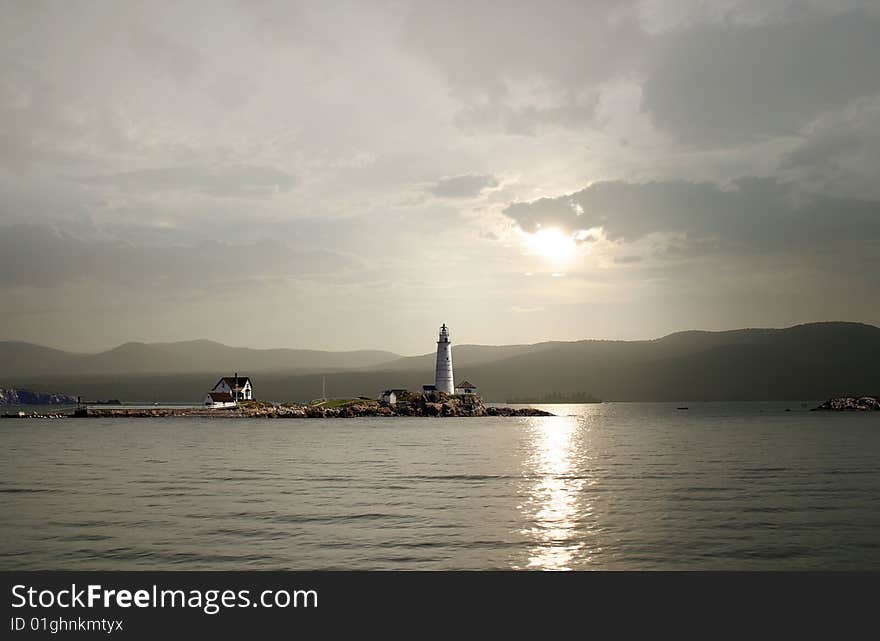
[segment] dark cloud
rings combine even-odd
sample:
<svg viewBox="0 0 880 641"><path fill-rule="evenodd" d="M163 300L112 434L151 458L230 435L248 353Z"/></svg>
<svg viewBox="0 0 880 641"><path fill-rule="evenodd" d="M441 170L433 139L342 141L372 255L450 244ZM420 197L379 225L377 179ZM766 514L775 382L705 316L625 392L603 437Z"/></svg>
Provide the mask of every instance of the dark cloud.
<svg viewBox="0 0 880 641"><path fill-rule="evenodd" d="M880 198L880 186L876 181L877 169L880 164L880 97L873 100L860 101L846 110L826 115L811 126L800 143L783 156L779 166L782 171L806 183L837 192L856 194L871 198Z"/></svg>
<svg viewBox="0 0 880 641"><path fill-rule="evenodd" d="M715 239L707 238L694 238L680 237L671 240L666 244L654 250L653 257L660 259L685 260L685 261L716 253L721 249L718 243Z"/></svg>
<svg viewBox="0 0 880 641"><path fill-rule="evenodd" d="M826 167L836 159L842 155L858 151L862 145L863 139L859 132L851 128L842 127L833 129L819 131L809 136L806 140L784 156L780 165L781 169L807 168L819 168Z"/></svg>
<svg viewBox="0 0 880 641"><path fill-rule="evenodd" d="M570 195L556 198L542 198L534 201L513 203L504 210L505 215L515 221L520 228L527 232L534 232L541 228L554 227L570 232L591 227L586 218L581 218L581 214L577 211L575 200Z"/></svg>
<svg viewBox="0 0 880 641"><path fill-rule="evenodd" d="M295 187L297 182L295 177L282 171L269 167L251 165L233 165L208 167L190 166L140 170L92 177L85 179L88 183L114 186L121 189L136 191L191 191L218 197L261 197L289 191Z"/></svg>
<svg viewBox="0 0 880 641"><path fill-rule="evenodd" d="M643 83L643 107L656 123L689 142L707 144L736 143L761 137L794 135L806 124L826 111L842 107L857 98L880 92L880 76L877 65L880 54L880 13L865 10L831 14L825 12L805 13L785 21L765 23L699 23L683 29L675 29L657 37Z"/></svg>
<svg viewBox="0 0 880 641"><path fill-rule="evenodd" d="M841 242L872 243L880 242L880 202L803 193L791 184L770 179L742 178L723 188L715 184L680 181L633 183L620 181L598 182L574 194L509 205L503 212L527 233L541 228L556 227L569 233L601 227L609 240L625 243L633 242L651 233L675 234L697 240L713 239L721 249L743 252L797 250L801 248L840 248Z"/></svg>
<svg viewBox="0 0 880 641"><path fill-rule="evenodd" d="M492 175L477 175L468 174L458 176L443 178L430 188L430 192L435 196L442 198L471 198L479 196L484 190L496 187L498 186L498 180Z"/></svg>
<svg viewBox="0 0 880 641"><path fill-rule="evenodd" d="M401 42L404 48L439 71L464 105L455 122L468 132L482 127L531 136L539 126L580 127L593 120L596 101L594 88L605 81L631 71L635 63L642 55L647 36L630 10L636 3L630 0L601 0L590 2L561 0L539 3L522 0L497 4L454 0L450 2L415 2L401 30Z"/></svg>
<svg viewBox="0 0 880 641"><path fill-rule="evenodd" d="M598 0L591 2L560 0L538 3L521 0L499 4L453 0L448 2L416 1L402 28L401 41L406 48L438 67L457 90L470 94L505 93L507 79L540 75L559 87L586 86L601 81L630 66L633 55L638 55L639 45L645 36L634 15L627 11L637 3L630 0Z"/></svg>

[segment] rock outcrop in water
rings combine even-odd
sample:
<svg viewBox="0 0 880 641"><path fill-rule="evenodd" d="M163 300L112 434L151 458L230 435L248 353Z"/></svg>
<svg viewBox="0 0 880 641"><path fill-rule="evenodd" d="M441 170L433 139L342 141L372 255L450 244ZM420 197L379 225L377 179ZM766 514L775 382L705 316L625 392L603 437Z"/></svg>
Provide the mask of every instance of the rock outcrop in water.
<svg viewBox="0 0 880 641"><path fill-rule="evenodd" d="M338 406L324 407L320 405L290 403L276 404L258 401L244 401L237 407L224 409L168 407L138 408L116 407L90 407L78 409L73 415L77 417L127 417L140 418L182 416L202 417L261 418L340 418L407 416L418 417L554 416L552 413L532 408L486 407L478 395L455 396L437 392L407 394L394 405L390 405L367 399L356 399Z"/></svg>
<svg viewBox="0 0 880 641"><path fill-rule="evenodd" d="M8 389L0 388L0 405L54 405L75 404L77 401L76 397L65 394L54 394L37 392L21 389Z"/></svg>
<svg viewBox="0 0 880 641"><path fill-rule="evenodd" d="M874 396L848 397L831 398L818 407L815 408L811 411L880 411L880 398Z"/></svg>

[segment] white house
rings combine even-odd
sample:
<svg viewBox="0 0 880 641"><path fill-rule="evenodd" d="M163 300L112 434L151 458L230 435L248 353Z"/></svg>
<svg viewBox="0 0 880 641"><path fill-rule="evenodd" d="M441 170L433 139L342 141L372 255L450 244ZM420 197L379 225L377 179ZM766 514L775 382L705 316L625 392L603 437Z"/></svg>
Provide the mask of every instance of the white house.
<svg viewBox="0 0 880 641"><path fill-rule="evenodd" d="M460 383L455 386L455 395L471 395L476 394L477 387L467 381L465 381Z"/></svg>
<svg viewBox="0 0 880 641"><path fill-rule="evenodd" d="M204 406L217 407L225 407L234 406L240 401L253 399L253 390L251 380L247 377L240 377L237 372L233 377L222 377L211 390L204 402Z"/></svg>
<svg viewBox="0 0 880 641"><path fill-rule="evenodd" d="M218 408L235 407L237 404L231 393L225 392L210 392L206 397L204 403L205 407Z"/></svg>
<svg viewBox="0 0 880 641"><path fill-rule="evenodd" d="M224 377L220 379L216 385L212 388L211 392L224 392L232 394L235 400L252 400L252 384L249 377L239 377L237 372L233 377Z"/></svg>
<svg viewBox="0 0 880 641"><path fill-rule="evenodd" d="M390 389L382 392L381 397L381 401L390 405L395 405L398 399L399 398L407 394L409 390L403 389Z"/></svg>

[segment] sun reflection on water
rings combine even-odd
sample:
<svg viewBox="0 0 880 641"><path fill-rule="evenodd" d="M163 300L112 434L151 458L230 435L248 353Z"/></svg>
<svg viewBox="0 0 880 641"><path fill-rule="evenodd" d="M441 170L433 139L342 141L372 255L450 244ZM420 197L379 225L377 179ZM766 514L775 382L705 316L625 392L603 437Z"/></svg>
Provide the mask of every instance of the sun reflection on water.
<svg viewBox="0 0 880 641"><path fill-rule="evenodd" d="M520 508L528 524L520 533L533 541L529 551L527 567L534 569L563 570L570 569L575 558L579 563L588 562L591 554L587 546L584 520L589 518L593 508L586 490L591 481L581 470L587 454L579 449L578 439L580 426L576 417L556 417L547 419L535 419L529 427L529 444L531 451L525 460L524 483L521 493L525 499Z"/></svg>

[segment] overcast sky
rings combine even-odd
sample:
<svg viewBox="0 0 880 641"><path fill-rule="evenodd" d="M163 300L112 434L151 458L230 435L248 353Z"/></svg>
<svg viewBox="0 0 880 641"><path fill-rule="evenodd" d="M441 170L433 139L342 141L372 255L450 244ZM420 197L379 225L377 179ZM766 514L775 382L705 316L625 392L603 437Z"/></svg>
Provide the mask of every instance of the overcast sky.
<svg viewBox="0 0 880 641"><path fill-rule="evenodd" d="M205 338L250 347L377 348L412 354L430 351L440 322L451 325L454 342L501 344L588 338L653 338L676 330L783 326L818 320L880 321L880 2L765 0L626 0L556 2L358 1L101 2L0 0L0 337L83 351L104 349L129 340L166 341Z"/></svg>

